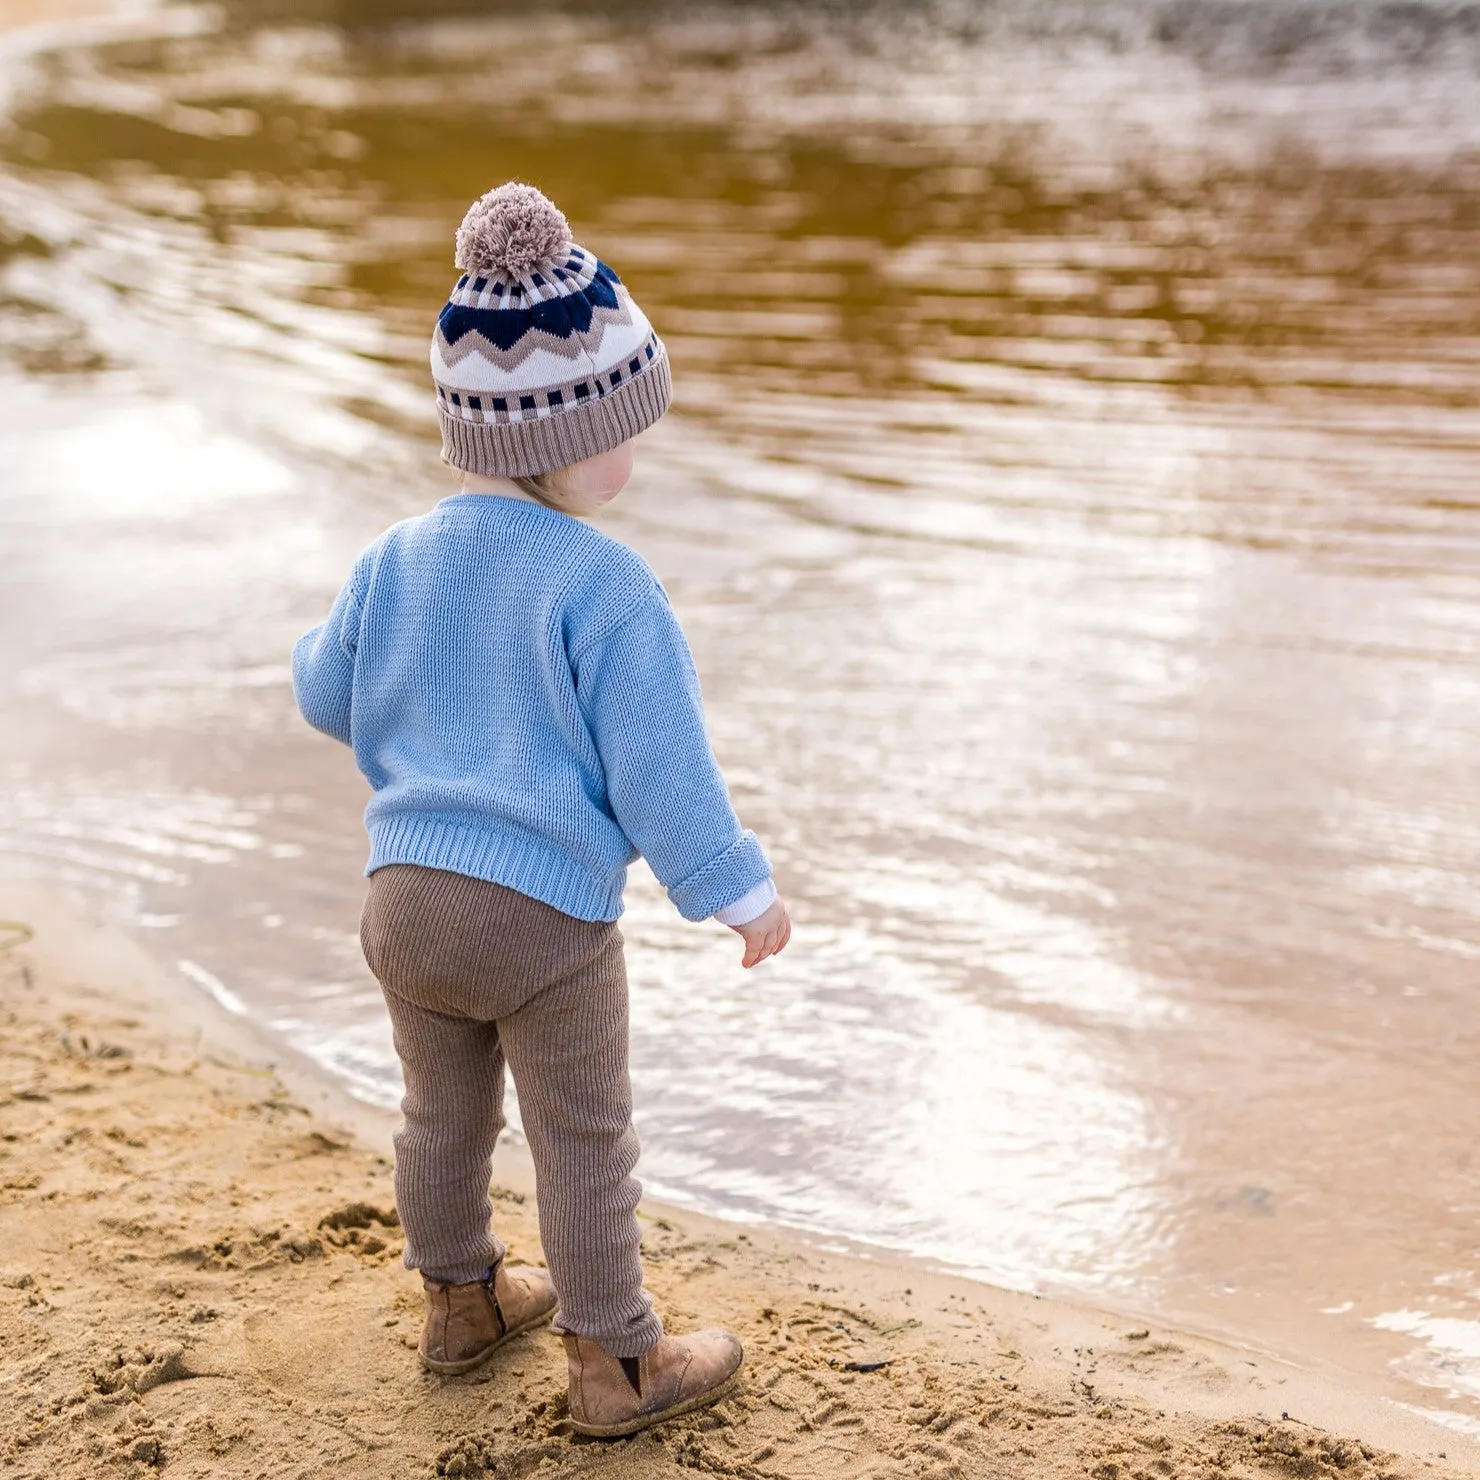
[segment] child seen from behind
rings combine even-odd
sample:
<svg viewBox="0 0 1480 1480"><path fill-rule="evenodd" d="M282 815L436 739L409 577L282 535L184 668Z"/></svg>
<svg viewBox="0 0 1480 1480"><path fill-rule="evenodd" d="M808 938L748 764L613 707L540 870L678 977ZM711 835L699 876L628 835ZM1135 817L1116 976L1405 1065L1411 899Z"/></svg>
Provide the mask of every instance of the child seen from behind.
<svg viewBox="0 0 1480 1480"><path fill-rule="evenodd" d="M709 746L693 662L663 589L637 554L580 522L619 494L632 470L632 440L667 410L671 384L665 347L611 268L571 240L565 217L533 187L508 183L473 204L457 236L459 279L436 327L431 355L446 462L463 473L463 491L385 532L360 556L326 620L303 636L292 654L295 694L307 722L350 746L374 793L365 812L371 847L361 942L385 994L406 1085L394 1172L408 1267L421 1270L427 1304L421 1359L434 1372L468 1372L519 1331L552 1318L567 1347L572 1424L581 1433L616 1436L715 1400L730 1388L743 1362L739 1342L724 1330L668 1337L642 1286L628 1055L627 987L618 926L627 864L643 855L686 919L716 918L744 936L746 967L785 948L791 928L758 840L740 827ZM547 1270L508 1266L490 1224L489 1180L507 1064L514 1076L535 1171Z"/></svg>

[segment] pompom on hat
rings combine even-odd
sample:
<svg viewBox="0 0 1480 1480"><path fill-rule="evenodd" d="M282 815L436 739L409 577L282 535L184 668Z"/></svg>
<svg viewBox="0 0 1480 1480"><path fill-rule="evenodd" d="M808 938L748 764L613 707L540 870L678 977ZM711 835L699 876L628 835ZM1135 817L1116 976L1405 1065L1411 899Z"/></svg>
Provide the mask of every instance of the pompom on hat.
<svg viewBox="0 0 1480 1480"><path fill-rule="evenodd" d="M611 267L572 241L566 217L533 186L511 182L487 193L471 206L456 236L456 264L463 272L440 316L430 350L446 461L467 471L492 476L528 476L549 472L612 449L657 422L671 403L671 379L664 345Z"/></svg>

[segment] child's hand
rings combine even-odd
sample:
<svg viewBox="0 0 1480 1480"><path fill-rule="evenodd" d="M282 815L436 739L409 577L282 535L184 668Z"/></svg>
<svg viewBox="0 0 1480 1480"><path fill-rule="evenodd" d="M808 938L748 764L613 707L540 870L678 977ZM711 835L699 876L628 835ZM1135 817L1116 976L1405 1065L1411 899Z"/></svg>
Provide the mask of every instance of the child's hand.
<svg viewBox="0 0 1480 1480"><path fill-rule="evenodd" d="M790 938L791 922L784 902L778 897L764 913L746 924L730 927L745 940L745 952L742 964L747 969L784 949Z"/></svg>

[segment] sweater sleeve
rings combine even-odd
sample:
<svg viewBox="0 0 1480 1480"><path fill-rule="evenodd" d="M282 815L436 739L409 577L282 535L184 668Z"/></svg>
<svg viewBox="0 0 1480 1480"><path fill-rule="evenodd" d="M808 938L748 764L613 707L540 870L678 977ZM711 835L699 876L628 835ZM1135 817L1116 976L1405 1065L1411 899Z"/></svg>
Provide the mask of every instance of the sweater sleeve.
<svg viewBox="0 0 1480 1480"><path fill-rule="evenodd" d="M346 744L351 744L351 716L355 655L358 641L361 603L370 565L370 551L362 555L334 603L326 620L309 630L295 644L292 655L292 677L295 696L301 715L311 726Z"/></svg>
<svg viewBox="0 0 1480 1480"><path fill-rule="evenodd" d="M698 678L686 640L660 587L619 627L571 658L578 698L602 760L612 813L686 919L701 920L738 901L770 877L770 866L754 834L741 828L707 738Z"/></svg>

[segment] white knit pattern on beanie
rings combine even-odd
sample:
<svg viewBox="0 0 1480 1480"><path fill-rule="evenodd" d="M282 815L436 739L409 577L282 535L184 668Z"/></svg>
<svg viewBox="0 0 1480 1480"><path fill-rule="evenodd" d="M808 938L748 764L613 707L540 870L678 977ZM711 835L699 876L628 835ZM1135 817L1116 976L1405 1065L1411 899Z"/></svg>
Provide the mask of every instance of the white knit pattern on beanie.
<svg viewBox="0 0 1480 1480"><path fill-rule="evenodd" d="M464 270L440 316L430 351L446 459L457 468L489 476L528 476L551 471L609 450L642 431L665 414L672 396L666 348L613 270L571 239L565 216L534 186L510 182L484 195L470 208L457 234L457 266Z"/></svg>

